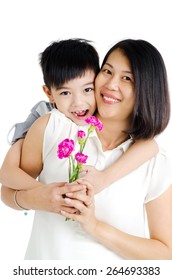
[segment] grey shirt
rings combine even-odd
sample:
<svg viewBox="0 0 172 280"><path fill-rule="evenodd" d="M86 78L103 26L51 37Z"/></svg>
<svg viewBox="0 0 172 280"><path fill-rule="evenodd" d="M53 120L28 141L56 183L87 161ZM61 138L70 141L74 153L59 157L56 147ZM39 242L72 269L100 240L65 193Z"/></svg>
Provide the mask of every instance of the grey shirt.
<svg viewBox="0 0 172 280"><path fill-rule="evenodd" d="M27 132L31 126L39 117L44 115L50 112L54 107L55 106L51 103L45 101L41 101L34 105L35 106L31 109L31 113L28 116L24 122L14 124L14 125L10 130L8 136L12 130L15 129L14 132L12 139L12 140L8 141L11 143L9 144L13 144L18 140L22 138L25 138L25 136Z"/></svg>

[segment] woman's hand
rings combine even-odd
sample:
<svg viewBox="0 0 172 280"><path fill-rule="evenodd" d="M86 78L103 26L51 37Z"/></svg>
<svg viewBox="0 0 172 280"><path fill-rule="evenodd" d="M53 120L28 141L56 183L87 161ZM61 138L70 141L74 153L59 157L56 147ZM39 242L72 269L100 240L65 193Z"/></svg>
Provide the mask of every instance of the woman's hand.
<svg viewBox="0 0 172 280"><path fill-rule="evenodd" d="M22 190L18 192L17 199L19 205L27 209L39 210L51 212L61 214L61 211L67 211L70 213L74 213L78 210L75 209L67 203L66 204L65 197L66 193L73 192L82 192L84 193L86 189L85 185L76 183L71 187L68 183L62 182L58 183L52 183L45 185L41 185L35 188L28 190L22 191Z"/></svg>
<svg viewBox="0 0 172 280"><path fill-rule="evenodd" d="M84 230L91 234L95 230L97 222L94 212L95 212L94 201L94 192L93 187L87 180L83 179L80 179L76 181L80 183L80 184L85 185L87 190L86 193L82 192L72 192L66 193L66 198L64 199L67 205L73 208L79 210L75 213L70 213L66 211L61 211L61 214L66 217L77 221L80 223Z"/></svg>

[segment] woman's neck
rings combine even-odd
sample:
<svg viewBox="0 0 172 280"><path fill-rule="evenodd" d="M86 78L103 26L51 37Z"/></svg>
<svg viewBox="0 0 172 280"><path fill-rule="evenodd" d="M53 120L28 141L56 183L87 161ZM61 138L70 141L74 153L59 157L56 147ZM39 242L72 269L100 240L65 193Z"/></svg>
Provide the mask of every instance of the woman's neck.
<svg viewBox="0 0 172 280"><path fill-rule="evenodd" d="M98 136L100 141L101 141L103 151L110 150L114 149L115 148L124 142L128 139L129 139L129 135L124 132L128 127L129 126L125 124L118 121L115 122L114 120L110 121L109 119L103 119L102 121L101 117L97 116L102 122L103 122L104 126L103 130L101 132L97 131Z"/></svg>

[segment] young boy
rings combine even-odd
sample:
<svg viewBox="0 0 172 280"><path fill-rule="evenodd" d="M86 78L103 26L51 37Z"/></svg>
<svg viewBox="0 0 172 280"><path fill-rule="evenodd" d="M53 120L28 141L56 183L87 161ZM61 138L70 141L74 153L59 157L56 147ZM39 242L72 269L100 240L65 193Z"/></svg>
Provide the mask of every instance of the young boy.
<svg viewBox="0 0 172 280"><path fill-rule="evenodd" d="M25 123L17 124L14 136L12 142L16 142L8 152L1 169L1 180L2 184L10 188L2 187L2 200L8 205L16 209L23 209L27 208L31 209L32 207L23 203L20 196L20 190L25 190L51 183L46 181L42 182L35 180L42 170L43 166L42 156L45 156L45 150L42 155L42 150L44 134L44 130L49 120L50 114L46 115L41 119L42 123L42 129L40 132L39 137L34 140L34 146L40 148L40 157L34 157L26 168L24 156L22 159L22 166L25 172L20 168L20 158L22 142L19 138L24 138L29 128L34 121L41 116L49 112L54 108L58 108L55 113L57 118L67 118L78 125L85 125L84 120L89 116L93 115L96 108L96 104L94 94L94 80L99 70L99 60L97 52L86 40L72 39L53 43L44 50L40 57L40 63L42 70L45 84L43 89L48 98L50 103L43 101L34 106L31 113ZM117 161L111 166L102 171L98 171L94 167L86 166L82 169L88 171L85 177L94 185L95 193L100 191L115 181L126 175L156 154L158 150L157 143L153 140L140 140L135 142L127 152ZM60 187L61 195L65 194L69 189ZM63 210L60 203L58 211ZM63 127L62 132L66 131L67 127ZM57 179L52 178L51 182L55 182ZM60 177L60 173L57 181L61 182ZM60 140L55 139L57 145ZM33 146L29 146L30 153ZM60 138L63 139L62 133ZM76 190L80 190L80 186Z"/></svg>

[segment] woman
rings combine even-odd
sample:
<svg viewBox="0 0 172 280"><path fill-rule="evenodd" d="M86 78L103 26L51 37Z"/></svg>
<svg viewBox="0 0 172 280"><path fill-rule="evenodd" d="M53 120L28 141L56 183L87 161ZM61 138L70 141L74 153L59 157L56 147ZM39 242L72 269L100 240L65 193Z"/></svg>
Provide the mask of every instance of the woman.
<svg viewBox="0 0 172 280"><path fill-rule="evenodd" d="M170 168L166 154L160 150L157 156L143 165L132 173L95 195L95 207L93 207L93 199L92 188L87 181L81 181L88 189L88 195L71 193L67 193L66 203L80 211L80 215L61 212L65 216L76 220L80 223L72 221L64 222L64 217L50 213L45 213L42 222L36 218L34 224L33 231L26 258L35 259L101 259L172 259L172 207L171 203L172 195ZM107 54L103 62L102 68L96 79L96 96L98 109L97 116L104 124L104 128L101 134L95 132L89 141L87 155L90 149L95 152L90 156L97 169L103 169L119 158L132 144L134 139L147 139L155 136L164 130L169 120L169 97L165 67L161 55L151 44L142 40L125 40L116 44ZM46 197L40 208L41 197L37 198L40 188L20 193L20 201L26 208L34 202L39 208L47 210ZM150 236L145 235L147 223L144 215L147 214ZM33 256L33 251L35 247L38 255ZM56 228L54 228L54 220L56 220ZM42 215L39 211L37 216Z"/></svg>
<svg viewBox="0 0 172 280"><path fill-rule="evenodd" d="M86 232L116 255L126 259L172 259L172 191L170 173L167 157L161 150L156 157L145 164L137 170L108 189L95 196L95 208L86 205L90 203L90 197L84 197L80 194L69 194L66 202L80 211L80 215L73 214L61 213L65 216L79 221ZM109 51L104 60L101 70L96 79L96 95L98 110L97 117L104 123L105 127L104 131L98 135L104 151L118 147L125 149L133 141L128 137L129 133L134 138L146 137L151 134L154 136L162 130L166 122L169 111L169 101L165 70L162 59L153 46L146 42L139 40L125 40L117 44ZM145 219L144 216L144 206L148 217L149 232L150 236L146 236L144 232ZM90 187L90 195L93 202L93 195ZM85 206L77 200L85 201ZM158 103L163 106L157 110ZM163 111L166 117L162 118ZM128 134L122 132L128 130ZM103 206L106 202L109 206Z"/></svg>

